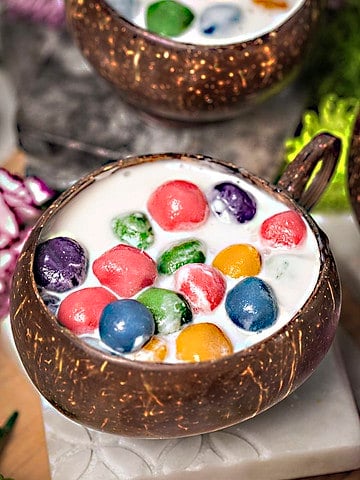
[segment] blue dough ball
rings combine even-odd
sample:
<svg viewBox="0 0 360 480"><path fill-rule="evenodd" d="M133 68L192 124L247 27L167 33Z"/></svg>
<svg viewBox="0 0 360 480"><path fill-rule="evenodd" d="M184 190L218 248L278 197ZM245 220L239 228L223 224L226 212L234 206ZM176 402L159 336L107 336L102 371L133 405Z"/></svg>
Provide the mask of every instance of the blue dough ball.
<svg viewBox="0 0 360 480"><path fill-rule="evenodd" d="M49 293L47 291L40 288L38 291L44 303L50 311L52 314L56 315L60 305L61 301L60 297L57 296Z"/></svg>
<svg viewBox="0 0 360 480"><path fill-rule="evenodd" d="M99 326L99 332L102 342L112 349L120 353L128 353L140 349L153 336L155 329L155 323L152 315L148 308L136 300L130 299L122 299L108 304L104 309L101 316Z"/></svg>
<svg viewBox="0 0 360 480"><path fill-rule="evenodd" d="M225 307L227 313L230 319L239 327L247 331L258 332L273 325L276 320L278 312L278 307L276 299L270 286L258 277L247 277L239 282L233 289L229 291L226 298Z"/></svg>

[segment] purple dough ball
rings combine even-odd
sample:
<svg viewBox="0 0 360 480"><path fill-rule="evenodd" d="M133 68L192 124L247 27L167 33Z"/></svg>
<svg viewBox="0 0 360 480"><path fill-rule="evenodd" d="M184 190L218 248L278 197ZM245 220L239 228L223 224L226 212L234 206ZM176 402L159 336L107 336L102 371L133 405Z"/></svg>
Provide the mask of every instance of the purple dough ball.
<svg viewBox="0 0 360 480"><path fill-rule="evenodd" d="M240 223L244 223L252 219L256 213L256 202L253 196L235 184L229 182L225 182L216 185L211 194L210 203L212 211L222 220L228 222L232 219Z"/></svg>
<svg viewBox="0 0 360 480"><path fill-rule="evenodd" d="M36 249L34 263L34 274L36 283L40 286L48 290L56 292L64 292L80 285L84 282L87 274L88 266L88 260L86 252L80 244L71 238L63 237L57 237L48 240L38 245Z"/></svg>

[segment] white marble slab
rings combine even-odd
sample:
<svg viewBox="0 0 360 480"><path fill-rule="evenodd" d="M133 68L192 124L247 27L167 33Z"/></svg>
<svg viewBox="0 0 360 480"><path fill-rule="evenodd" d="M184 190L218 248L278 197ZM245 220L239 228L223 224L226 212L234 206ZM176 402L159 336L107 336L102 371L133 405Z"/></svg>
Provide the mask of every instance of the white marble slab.
<svg viewBox="0 0 360 480"><path fill-rule="evenodd" d="M246 480L282 480L349 470L360 467L360 423L353 396L337 345L335 345L317 370L308 381L288 398L268 411L248 421L215 433L174 440L152 440L132 439L103 434L86 429L68 420L44 402L44 418L53 480L129 479L209 480L223 478L227 480L237 479Z"/></svg>

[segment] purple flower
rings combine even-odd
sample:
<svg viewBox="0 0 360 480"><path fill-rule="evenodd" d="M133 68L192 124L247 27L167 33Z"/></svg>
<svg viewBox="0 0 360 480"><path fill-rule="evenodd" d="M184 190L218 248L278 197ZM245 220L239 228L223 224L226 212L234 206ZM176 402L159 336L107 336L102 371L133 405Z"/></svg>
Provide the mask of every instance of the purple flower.
<svg viewBox="0 0 360 480"><path fill-rule="evenodd" d="M36 22L44 23L53 26L63 26L65 23L65 9L64 0L5 0L5 5L10 15L24 17Z"/></svg>
<svg viewBox="0 0 360 480"><path fill-rule="evenodd" d="M17 259L36 219L38 218L41 212L41 206L55 196L55 192L51 189L40 179L36 177L28 177L23 179L15 175L10 174L6 169L0 167L0 320L4 318L8 313L9 309L9 296L12 277Z"/></svg>

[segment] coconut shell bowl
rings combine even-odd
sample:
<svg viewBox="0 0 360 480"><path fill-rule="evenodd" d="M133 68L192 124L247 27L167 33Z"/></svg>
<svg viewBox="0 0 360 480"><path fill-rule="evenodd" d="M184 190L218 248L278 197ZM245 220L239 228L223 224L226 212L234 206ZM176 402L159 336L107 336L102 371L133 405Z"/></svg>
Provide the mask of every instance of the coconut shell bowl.
<svg viewBox="0 0 360 480"><path fill-rule="evenodd" d="M84 56L99 74L113 85L124 100L141 111L146 112L154 116L182 122L204 122L224 120L236 117L248 107L252 106L280 90L294 78L299 70L317 27L323 4L322 0L302 0L230 2L226 5L205 0L195 2L178 0L159 2L147 0L117 2L116 0L87 2L80 0L66 0L66 7L69 30ZM148 13L140 11L139 3L143 5L156 4Z"/></svg>
<svg viewBox="0 0 360 480"><path fill-rule="evenodd" d="M125 436L148 438L173 438L215 431L238 423L255 416L287 397L313 373L332 344L339 318L341 291L336 266L326 237L308 213L318 199L334 171L340 147L338 139L327 134L322 134L312 140L287 168L275 186L244 170L208 157L175 153L149 155L117 161L106 165L91 173L63 193L43 214L33 229L20 256L13 280L11 299L11 326L16 347L26 372L42 396L69 419L93 429ZM189 307L179 332L164 334L161 338L176 338L176 361L164 359L163 347L155 351L154 357L140 357L152 341L161 337L153 328L144 341L131 349L120 350L113 342L105 346L107 331L100 326L108 306L103 308L99 328L100 340L93 334L78 334L60 316L62 305L71 295L55 292L50 283L45 287L37 266L44 261L42 273L46 275L50 266L45 258L55 252L40 253L48 238L58 240L59 231L86 247L90 257L85 284L75 271L63 278L60 269L49 282L72 282L69 293L83 291L84 284L98 287L112 297L109 306L135 304L146 310L157 314L145 296L150 291L159 291L156 278L151 287L132 293L133 274L142 275L148 267L142 263L145 255L148 262L158 241L162 251L180 237L191 242L198 238L207 246L207 259L196 257L169 276L164 275L166 259L158 260L156 277L168 279L167 288L182 269L199 265L225 278L234 293L238 285L250 282L250 296L244 310L265 309L265 324L257 319L242 323L240 317L224 320L226 333L214 338L211 333L202 335L204 324L197 321L203 297L192 298L191 294L178 285L178 298ZM204 224L191 230L188 224L172 232L158 215L165 200L157 197L159 184L169 186L174 179L200 187L208 217ZM106 217L114 218L114 198L118 197L117 210L129 212L139 208L136 198L147 189L157 191L144 209L153 227L155 243L145 251L113 238L113 232L102 234L108 227ZM229 278L212 246L242 243L249 249L248 239L256 246L262 271L242 273L239 278ZM256 204L256 211L246 208L240 222L227 219L222 187L214 191L208 188L222 180L240 187L250 205ZM119 248L138 255L123 286L127 294L106 279L116 259L99 266L104 258L98 252L117 252ZM230 299L231 293L204 314L206 324L218 332L227 313L231 316L247 292ZM293 221L281 223L268 235L264 218L271 214L271 204L276 211L288 213L300 220L306 240L287 236ZM200 325L200 336L193 352L194 337L183 337L182 346L178 342L181 334ZM87 296L83 311L99 303L98 293ZM278 302L277 316L269 323L275 304L269 291L273 291ZM293 261L296 268L287 276L282 270ZM256 304L265 290L266 306ZM116 325L117 333L122 332L125 323L121 320ZM278 226L287 239L284 243L277 234ZM191 199L191 212L197 210L197 200ZM67 268L77 268L69 256ZM56 298L62 296L60 307L56 312ZM215 302L216 294L211 292L208 303ZM160 318L157 332L165 332ZM69 227L68 218L73 218L73 230ZM233 340L233 347L229 347L229 338ZM311 174L317 165L317 174ZM139 178L142 182L136 192ZM259 244L258 235L264 236Z"/></svg>

